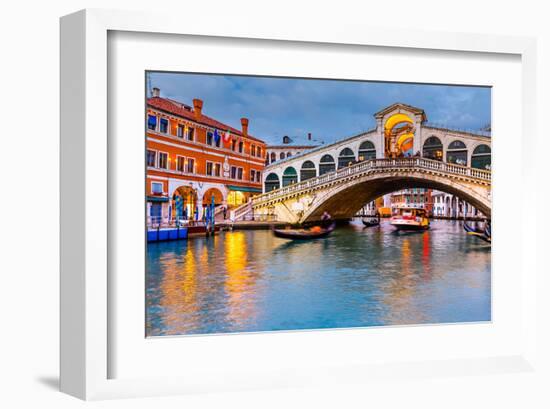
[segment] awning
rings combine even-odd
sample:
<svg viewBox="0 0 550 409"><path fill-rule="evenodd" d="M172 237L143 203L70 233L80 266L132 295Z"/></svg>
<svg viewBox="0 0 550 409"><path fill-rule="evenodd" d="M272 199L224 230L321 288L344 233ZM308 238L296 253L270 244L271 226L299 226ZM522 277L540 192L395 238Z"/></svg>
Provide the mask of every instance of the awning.
<svg viewBox="0 0 550 409"><path fill-rule="evenodd" d="M147 196L147 201L152 202L168 202L169 200L169 198L164 196Z"/></svg>
<svg viewBox="0 0 550 409"><path fill-rule="evenodd" d="M228 190L244 192L257 193L262 193L262 189L258 188L241 186L227 185Z"/></svg>

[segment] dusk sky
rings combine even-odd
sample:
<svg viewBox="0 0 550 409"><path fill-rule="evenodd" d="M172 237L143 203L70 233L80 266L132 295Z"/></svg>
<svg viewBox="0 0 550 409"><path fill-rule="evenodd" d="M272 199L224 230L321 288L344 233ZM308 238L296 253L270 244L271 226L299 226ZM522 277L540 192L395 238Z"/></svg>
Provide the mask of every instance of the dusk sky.
<svg viewBox="0 0 550 409"><path fill-rule="evenodd" d="M249 133L269 143L280 143L283 135L304 136L309 132L326 143L365 131L375 126L374 113L396 102L400 102L424 109L430 123L467 130L478 130L491 122L491 89L486 87L430 85L357 81L299 79L171 73L150 73L150 86L160 88L162 97L170 98L191 105L193 97L204 100L203 113L240 130L240 117L250 118Z"/></svg>

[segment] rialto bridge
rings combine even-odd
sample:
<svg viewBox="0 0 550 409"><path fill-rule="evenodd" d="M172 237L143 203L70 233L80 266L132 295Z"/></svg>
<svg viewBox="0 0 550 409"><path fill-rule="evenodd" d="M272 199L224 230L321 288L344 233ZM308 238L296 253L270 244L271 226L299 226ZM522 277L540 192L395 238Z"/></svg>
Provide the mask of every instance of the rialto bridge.
<svg viewBox="0 0 550 409"><path fill-rule="evenodd" d="M424 110L403 104L395 104L375 114L376 128L363 133L306 151L299 155L276 162L266 167L263 175L264 193L253 198L248 208L256 214L275 214L279 220L293 223L318 220L326 209L334 218L350 218L365 204L387 193L406 188L429 188L450 193L471 204L490 218L491 212L491 139L489 135L465 132L427 126Z"/></svg>

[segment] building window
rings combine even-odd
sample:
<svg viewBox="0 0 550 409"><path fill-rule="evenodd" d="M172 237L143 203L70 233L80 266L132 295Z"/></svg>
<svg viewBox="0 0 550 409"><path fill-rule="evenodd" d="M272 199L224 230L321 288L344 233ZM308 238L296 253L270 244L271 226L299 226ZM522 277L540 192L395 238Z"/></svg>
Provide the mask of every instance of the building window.
<svg viewBox="0 0 550 409"><path fill-rule="evenodd" d="M220 177L221 175L221 165L220 163L216 163L214 166L214 174L216 177Z"/></svg>
<svg viewBox="0 0 550 409"><path fill-rule="evenodd" d="M181 156L177 156L177 164L176 162L177 171L182 172L186 171L185 170L185 158Z"/></svg>
<svg viewBox="0 0 550 409"><path fill-rule="evenodd" d="M251 145L251 156L256 156L256 147L255 145Z"/></svg>
<svg viewBox="0 0 550 409"><path fill-rule="evenodd" d="M370 141L365 141L359 146L358 157L358 161L363 161L373 159L377 158L376 157L376 150L374 144Z"/></svg>
<svg viewBox="0 0 550 409"><path fill-rule="evenodd" d="M194 158L188 158L187 161L187 172L190 173L194 173L194 170L195 162Z"/></svg>
<svg viewBox="0 0 550 409"><path fill-rule="evenodd" d="M250 172L250 179L251 181L255 181L255 179L256 171L253 169L251 169Z"/></svg>
<svg viewBox="0 0 550 409"><path fill-rule="evenodd" d="M177 129L177 137L182 138L184 137L184 133L185 129L184 125L180 124L178 124Z"/></svg>
<svg viewBox="0 0 550 409"><path fill-rule="evenodd" d="M280 153L280 157L281 161L283 159L285 159L285 153L283 152Z"/></svg>
<svg viewBox="0 0 550 409"><path fill-rule="evenodd" d="M215 140L215 144L217 148L218 146L218 149L221 145L221 141L222 139L220 135L218 135L218 138L219 139Z"/></svg>
<svg viewBox="0 0 550 409"><path fill-rule="evenodd" d="M353 152L350 148L344 148L340 153L338 159L338 169L340 169L348 166L355 162L355 156Z"/></svg>
<svg viewBox="0 0 550 409"><path fill-rule="evenodd" d="M189 141L193 141L194 139L194 128L189 127L188 130L188 134L187 138Z"/></svg>
<svg viewBox="0 0 550 409"><path fill-rule="evenodd" d="M147 150L147 166L150 167L155 167L156 163L156 151L151 150Z"/></svg>
<svg viewBox="0 0 550 409"><path fill-rule="evenodd" d="M319 167L319 176L333 171L335 170L335 163L334 159L330 154L329 156L328 154L323 156L320 160Z"/></svg>
<svg viewBox="0 0 550 409"><path fill-rule="evenodd" d="M231 150L234 151L235 151L236 147L236 142L237 141L233 140L231 142Z"/></svg>
<svg viewBox="0 0 550 409"><path fill-rule="evenodd" d="M237 179L242 180L243 178L243 168L241 168L239 167L237 171Z"/></svg>
<svg viewBox="0 0 550 409"><path fill-rule="evenodd" d="M212 145L213 143L213 133L211 132L207 132L207 135L206 142L208 145Z"/></svg>
<svg viewBox="0 0 550 409"><path fill-rule="evenodd" d="M151 190L153 194L159 194L163 193L163 183L161 182L152 182L151 185Z"/></svg>
<svg viewBox="0 0 550 409"><path fill-rule="evenodd" d="M206 162L206 175L211 176L213 175L213 163L211 162Z"/></svg>
<svg viewBox="0 0 550 409"><path fill-rule="evenodd" d="M257 148L256 152L258 157L262 157L262 151L261 147L257 147Z"/></svg>
<svg viewBox="0 0 550 409"><path fill-rule="evenodd" d="M161 118L160 121L160 132L164 133L168 133L168 128L169 122L168 124L168 119L164 118Z"/></svg>
<svg viewBox="0 0 550 409"><path fill-rule="evenodd" d="M286 155L287 158L290 158L292 155L291 151L290 153L289 151Z"/></svg>
<svg viewBox="0 0 550 409"><path fill-rule="evenodd" d="M256 182L260 182L261 180L261 173L262 172L258 171L256 173Z"/></svg>
<svg viewBox="0 0 550 409"><path fill-rule="evenodd" d="M450 163L465 166L467 165L467 161L468 153L466 146L462 141L454 141L448 146L447 153L447 162Z"/></svg>
<svg viewBox="0 0 550 409"><path fill-rule="evenodd" d="M147 124L149 130L156 130L157 124L157 117L154 115L148 115L148 119Z"/></svg>
<svg viewBox="0 0 550 409"><path fill-rule="evenodd" d="M231 169L231 177L232 179L236 179L237 169L235 166L232 166Z"/></svg>
<svg viewBox="0 0 550 409"><path fill-rule="evenodd" d="M270 157L271 163L275 162L276 160L276 156L275 152L271 152Z"/></svg>
<svg viewBox="0 0 550 409"><path fill-rule="evenodd" d="M285 144L289 144L290 142L290 138L288 136L284 136L283 139L283 143Z"/></svg>
<svg viewBox="0 0 550 409"><path fill-rule="evenodd" d="M241 142L240 140L238 149L239 153L243 153L243 149L244 145L242 140Z"/></svg>
<svg viewBox="0 0 550 409"><path fill-rule="evenodd" d="M491 170L491 148L487 145L483 144L476 147L473 152L471 159L471 167L486 170Z"/></svg>
<svg viewBox="0 0 550 409"><path fill-rule="evenodd" d="M164 152L159 152L158 164L158 168L165 169L169 168L168 167L168 154Z"/></svg>

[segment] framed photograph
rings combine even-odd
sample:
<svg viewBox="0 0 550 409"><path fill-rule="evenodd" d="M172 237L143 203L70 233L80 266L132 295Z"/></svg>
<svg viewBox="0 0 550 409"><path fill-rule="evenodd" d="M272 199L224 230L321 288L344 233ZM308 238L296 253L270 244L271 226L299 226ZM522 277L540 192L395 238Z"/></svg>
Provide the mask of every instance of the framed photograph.
<svg viewBox="0 0 550 409"><path fill-rule="evenodd" d="M534 220L528 219L520 229L511 216L531 213L523 193L536 186L534 167L535 41L530 39L481 35L418 32L351 27L329 36L321 27L295 28L282 33L274 26L180 24L177 18L165 14L86 10L61 18L61 390L83 399L97 399L352 382L371 382L398 372L405 377L487 374L535 370L535 281L537 273Z"/></svg>

